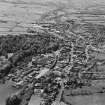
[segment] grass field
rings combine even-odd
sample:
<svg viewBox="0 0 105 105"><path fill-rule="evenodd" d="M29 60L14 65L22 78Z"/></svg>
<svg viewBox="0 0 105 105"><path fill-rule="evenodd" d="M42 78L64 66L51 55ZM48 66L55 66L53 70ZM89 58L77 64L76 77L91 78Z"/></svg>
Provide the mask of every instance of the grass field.
<svg viewBox="0 0 105 105"><path fill-rule="evenodd" d="M0 85L0 105L5 105L5 100L7 97L8 96L18 91L18 90L12 87L11 86L12 82L9 82L9 83L2 85ZM31 105L35 105L36 102L36 105L39 105L40 103L40 98L36 97L38 96L33 96L31 99L30 103L28 104Z"/></svg>

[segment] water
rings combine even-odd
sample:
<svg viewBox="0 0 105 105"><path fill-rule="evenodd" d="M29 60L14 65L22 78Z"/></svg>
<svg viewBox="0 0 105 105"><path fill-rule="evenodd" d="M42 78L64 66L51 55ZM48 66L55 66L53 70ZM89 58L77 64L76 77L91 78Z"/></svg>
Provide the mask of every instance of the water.
<svg viewBox="0 0 105 105"><path fill-rule="evenodd" d="M18 90L10 86L13 84L10 82L9 83L3 84L1 85L0 83L0 105L5 105L5 99L10 95L18 91ZM29 104L30 105L39 105L40 101L40 98L36 96L32 96L31 100Z"/></svg>

